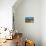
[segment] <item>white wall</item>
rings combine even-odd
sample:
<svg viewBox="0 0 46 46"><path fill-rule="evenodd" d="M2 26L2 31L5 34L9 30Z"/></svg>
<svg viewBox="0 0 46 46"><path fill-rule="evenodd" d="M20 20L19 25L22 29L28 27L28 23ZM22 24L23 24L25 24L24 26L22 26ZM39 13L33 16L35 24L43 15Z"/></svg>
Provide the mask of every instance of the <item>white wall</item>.
<svg viewBox="0 0 46 46"><path fill-rule="evenodd" d="M15 0L0 0L0 27L6 27L10 29L12 28L12 8L13 4L17 1Z"/></svg>
<svg viewBox="0 0 46 46"><path fill-rule="evenodd" d="M46 46L46 0L42 0L41 3L41 37L42 39L41 38L42 42L42 46Z"/></svg>
<svg viewBox="0 0 46 46"><path fill-rule="evenodd" d="M24 36L27 36L28 33L28 38L31 36L31 38L34 38L35 41L37 42L37 45L39 46L39 43L42 44L42 46L46 46L46 0L41 0L41 3L40 0L28 0L28 1L26 0L26 1L24 1L24 2L22 1L21 5L18 5L17 9L16 6L14 5L14 9L13 10L15 9L14 13L15 13L15 26L19 32L23 32L24 33ZM27 24L25 23L25 16L34 16L35 18L34 18L34 23L33 24ZM40 39L41 41L39 41ZM30 8L28 9L28 8ZM39 34L37 35L37 34ZM29 36L29 35L31 35ZM39 41L39 42L38 42ZM41 43L40 42L41 42ZM41 45L40 46L41 46Z"/></svg>
<svg viewBox="0 0 46 46"><path fill-rule="evenodd" d="M36 45L37 46L42 46L40 45L41 43L41 0L23 0L23 2L19 5L18 5L17 9L16 7L14 8L15 12L14 11L15 23L15 28L19 31L17 32L22 32L23 33L25 38L28 37L26 38L31 39L35 41ZM25 17L27 16L33 16L34 18L34 23L25 23ZM14 6L16 6L15 4ZM16 8L16 9L15 10L15 8Z"/></svg>

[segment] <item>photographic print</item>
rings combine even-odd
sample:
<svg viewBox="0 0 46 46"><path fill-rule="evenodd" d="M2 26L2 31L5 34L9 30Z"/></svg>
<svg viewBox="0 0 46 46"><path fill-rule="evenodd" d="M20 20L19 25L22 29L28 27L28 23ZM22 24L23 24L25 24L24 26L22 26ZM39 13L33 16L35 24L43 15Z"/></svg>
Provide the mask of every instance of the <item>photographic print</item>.
<svg viewBox="0 0 46 46"><path fill-rule="evenodd" d="M25 23L34 23L34 17L25 17Z"/></svg>

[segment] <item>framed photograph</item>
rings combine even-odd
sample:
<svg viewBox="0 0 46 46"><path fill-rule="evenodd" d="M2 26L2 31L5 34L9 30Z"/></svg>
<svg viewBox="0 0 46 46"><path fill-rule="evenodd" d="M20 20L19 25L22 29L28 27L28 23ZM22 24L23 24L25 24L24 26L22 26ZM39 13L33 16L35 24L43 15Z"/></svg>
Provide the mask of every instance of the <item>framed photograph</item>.
<svg viewBox="0 0 46 46"><path fill-rule="evenodd" d="M25 23L34 23L34 17L25 17Z"/></svg>

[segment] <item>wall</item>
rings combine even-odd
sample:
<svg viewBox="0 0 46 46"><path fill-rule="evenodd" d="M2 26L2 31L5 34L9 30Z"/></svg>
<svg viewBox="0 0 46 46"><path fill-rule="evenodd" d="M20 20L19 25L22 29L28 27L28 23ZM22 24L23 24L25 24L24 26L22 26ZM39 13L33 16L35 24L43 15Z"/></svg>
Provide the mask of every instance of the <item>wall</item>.
<svg viewBox="0 0 46 46"><path fill-rule="evenodd" d="M42 0L41 3L41 16L42 14L41 19L41 36L42 46L46 46L46 0Z"/></svg>
<svg viewBox="0 0 46 46"><path fill-rule="evenodd" d="M15 28L19 31L17 32L22 32L25 38L31 39L35 41L36 45L37 46L41 46L41 0L23 0L21 4L20 2L20 6L19 4L16 9L16 6L14 9L14 15L15 19L14 17L15 21ZM25 23L25 17L27 16L33 16L34 18L34 23ZM17 5L13 5L15 6Z"/></svg>

